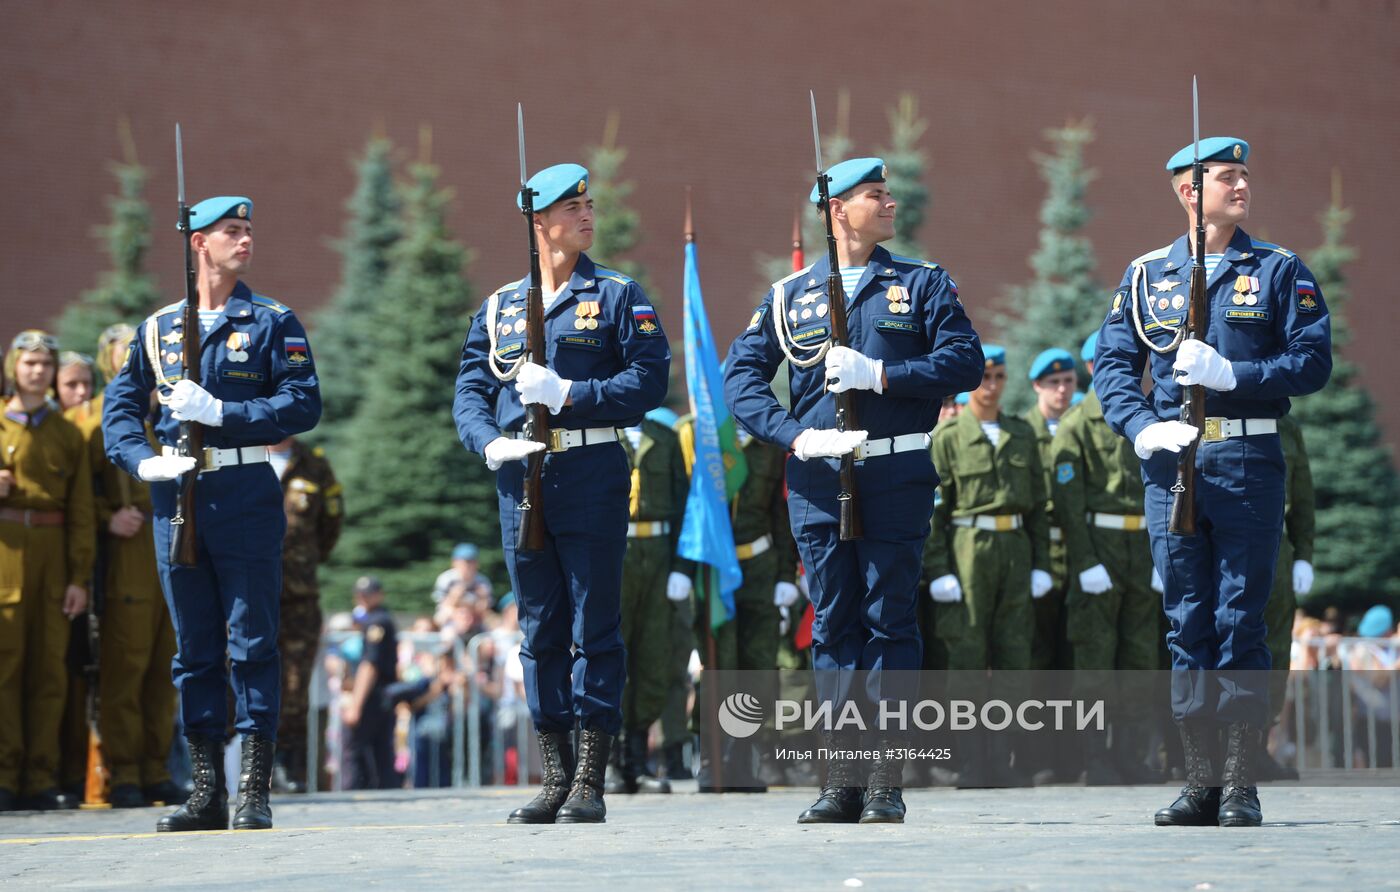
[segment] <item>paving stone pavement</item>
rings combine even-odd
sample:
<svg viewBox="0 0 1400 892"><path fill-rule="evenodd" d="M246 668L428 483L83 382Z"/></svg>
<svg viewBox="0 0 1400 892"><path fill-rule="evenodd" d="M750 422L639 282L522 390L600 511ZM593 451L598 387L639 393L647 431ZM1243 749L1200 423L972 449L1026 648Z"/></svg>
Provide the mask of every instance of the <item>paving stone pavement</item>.
<svg viewBox="0 0 1400 892"><path fill-rule="evenodd" d="M753 794L610 797L607 825L525 827L504 824L505 815L533 793L496 787L473 791L401 791L274 798L274 831L156 835L153 825L163 809L0 814L0 889L174 888L417 889L746 889L832 890L932 888L1030 890L1083 889L1180 890L1400 888L1400 792L1394 788L1287 787L1264 790L1265 828L1155 828L1151 814L1175 792L1163 786L1130 788L1051 788L983 791L921 790L908 792L909 821L897 826L798 826L794 818L814 797L814 790L789 789Z"/></svg>

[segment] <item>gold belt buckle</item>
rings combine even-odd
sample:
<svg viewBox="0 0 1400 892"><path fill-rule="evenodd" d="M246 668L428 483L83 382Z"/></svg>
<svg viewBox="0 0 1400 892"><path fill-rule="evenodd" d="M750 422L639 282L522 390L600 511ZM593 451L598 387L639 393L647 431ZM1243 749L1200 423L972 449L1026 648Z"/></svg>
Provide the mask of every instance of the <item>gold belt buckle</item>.
<svg viewBox="0 0 1400 892"><path fill-rule="evenodd" d="M998 515L994 517L996 531L1001 532L1012 531L1014 528L1014 515Z"/></svg>
<svg viewBox="0 0 1400 892"><path fill-rule="evenodd" d="M563 430L551 428L550 432L549 452L559 452L564 451L563 438Z"/></svg>
<svg viewBox="0 0 1400 892"><path fill-rule="evenodd" d="M1124 531L1139 531L1145 528L1145 516L1135 515L1124 515Z"/></svg>
<svg viewBox="0 0 1400 892"><path fill-rule="evenodd" d="M1224 419L1217 417L1209 417L1205 419L1205 425L1202 437L1202 442L1217 442L1225 440L1222 429L1222 423Z"/></svg>
<svg viewBox="0 0 1400 892"><path fill-rule="evenodd" d="M210 471L217 470L217 466L215 460L215 450L211 447L205 447L203 450L202 460L200 466L200 471Z"/></svg>

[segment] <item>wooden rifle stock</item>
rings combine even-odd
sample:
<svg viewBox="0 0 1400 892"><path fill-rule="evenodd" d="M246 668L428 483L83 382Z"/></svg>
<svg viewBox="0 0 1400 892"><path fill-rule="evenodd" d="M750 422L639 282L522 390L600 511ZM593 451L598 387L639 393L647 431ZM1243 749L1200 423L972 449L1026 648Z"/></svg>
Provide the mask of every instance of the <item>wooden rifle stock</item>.
<svg viewBox="0 0 1400 892"><path fill-rule="evenodd" d="M529 456L523 486L516 546L517 552L538 552L545 548L545 525L543 513L542 472L551 437L549 410L542 404L526 405L526 418L523 430L528 440L544 444L546 448ZM531 284L527 290L526 307L526 351L523 361L545 365L546 357L539 254L534 226L533 191L523 184L521 189L523 212L527 222L529 239Z"/></svg>

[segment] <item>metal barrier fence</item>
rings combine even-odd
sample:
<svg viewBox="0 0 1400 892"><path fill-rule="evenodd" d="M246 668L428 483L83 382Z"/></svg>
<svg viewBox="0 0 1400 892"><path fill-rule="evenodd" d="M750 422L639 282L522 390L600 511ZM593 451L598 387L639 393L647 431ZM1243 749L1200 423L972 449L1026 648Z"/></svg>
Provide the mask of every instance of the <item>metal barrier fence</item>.
<svg viewBox="0 0 1400 892"><path fill-rule="evenodd" d="M1291 669L1281 725L1289 731L1294 751L1293 767L1308 774L1339 772L1362 780L1366 775L1396 774L1400 742L1400 639L1312 638L1294 642L1294 649L1299 649L1304 667Z"/></svg>

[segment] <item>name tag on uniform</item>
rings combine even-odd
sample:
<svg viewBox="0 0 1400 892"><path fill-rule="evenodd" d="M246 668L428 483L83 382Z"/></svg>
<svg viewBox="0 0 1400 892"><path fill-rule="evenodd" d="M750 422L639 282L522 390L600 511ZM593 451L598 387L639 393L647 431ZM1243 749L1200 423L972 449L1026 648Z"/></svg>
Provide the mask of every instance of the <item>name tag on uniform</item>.
<svg viewBox="0 0 1400 892"><path fill-rule="evenodd" d="M601 349L603 345L603 341L601 337L589 335L575 334L564 334L557 337L557 343L562 346L580 347L594 350Z"/></svg>
<svg viewBox="0 0 1400 892"><path fill-rule="evenodd" d="M1261 323L1268 322L1270 318L1269 310L1249 308L1238 309L1232 308L1225 311L1224 316L1228 321Z"/></svg>
<svg viewBox="0 0 1400 892"><path fill-rule="evenodd" d="M262 383L265 379L265 375L260 372L242 369L223 369L220 373L220 379L226 381L241 383L251 383L255 384Z"/></svg>
<svg viewBox="0 0 1400 892"><path fill-rule="evenodd" d="M792 341L800 344L808 342L827 338L829 334L828 328L824 326L818 326L792 335Z"/></svg>
<svg viewBox="0 0 1400 892"><path fill-rule="evenodd" d="M875 320L874 325L877 330L898 332L905 333L916 333L920 330L917 324L909 320L880 318Z"/></svg>

